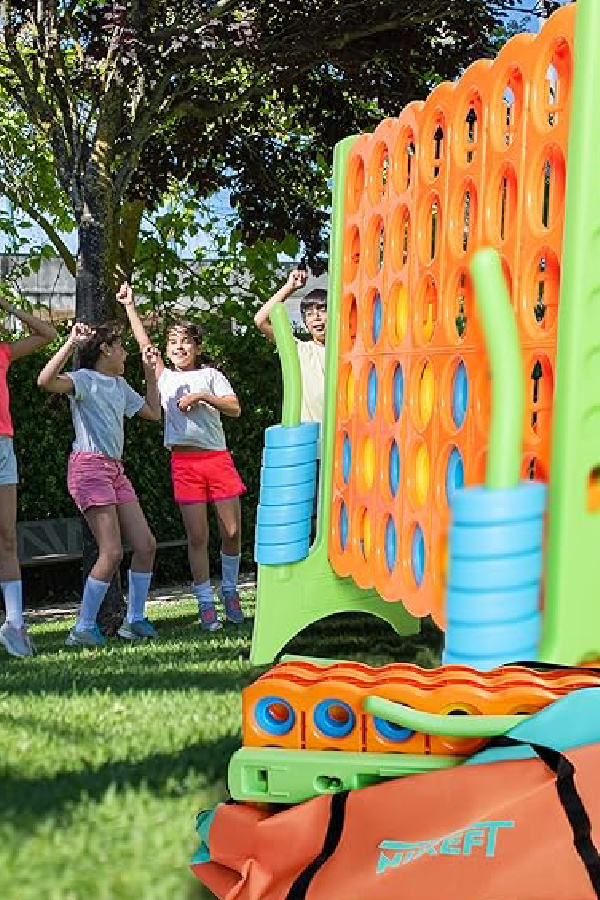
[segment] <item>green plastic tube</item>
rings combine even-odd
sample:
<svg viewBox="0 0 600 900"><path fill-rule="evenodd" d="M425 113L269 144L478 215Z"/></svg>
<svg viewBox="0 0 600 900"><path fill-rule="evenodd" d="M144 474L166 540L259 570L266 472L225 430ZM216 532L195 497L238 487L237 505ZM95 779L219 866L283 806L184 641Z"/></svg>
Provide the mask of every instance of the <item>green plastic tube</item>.
<svg viewBox="0 0 600 900"><path fill-rule="evenodd" d="M524 385L519 338L515 319L502 270L499 254L494 249L486 248L474 254L470 268L474 284L476 303L485 339L492 377L492 402L490 436L486 476L486 486L491 489L507 489L515 487L519 483L523 434Z"/></svg>
<svg viewBox="0 0 600 900"><path fill-rule="evenodd" d="M297 426L300 422L302 389L300 367L298 353L286 312L282 304L277 303L270 312L269 317L274 333L276 345L281 364L283 385L283 396L281 422L282 426L287 427Z"/></svg>
<svg viewBox="0 0 600 900"><path fill-rule="evenodd" d="M487 738L504 734L527 719L528 715L473 715L457 716L426 713L403 705L399 703L374 696L370 696L365 699L364 707L366 712L413 731L434 735L464 738Z"/></svg>

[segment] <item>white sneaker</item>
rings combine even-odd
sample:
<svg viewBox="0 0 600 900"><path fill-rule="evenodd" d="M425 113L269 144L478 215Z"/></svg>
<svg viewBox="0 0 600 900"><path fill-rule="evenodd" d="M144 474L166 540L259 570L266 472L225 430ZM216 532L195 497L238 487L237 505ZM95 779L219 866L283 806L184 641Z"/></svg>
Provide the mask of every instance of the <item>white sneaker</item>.
<svg viewBox="0 0 600 900"><path fill-rule="evenodd" d="M25 626L16 627L6 620L0 628L0 641L10 655L18 657L25 657L33 655L34 649Z"/></svg>

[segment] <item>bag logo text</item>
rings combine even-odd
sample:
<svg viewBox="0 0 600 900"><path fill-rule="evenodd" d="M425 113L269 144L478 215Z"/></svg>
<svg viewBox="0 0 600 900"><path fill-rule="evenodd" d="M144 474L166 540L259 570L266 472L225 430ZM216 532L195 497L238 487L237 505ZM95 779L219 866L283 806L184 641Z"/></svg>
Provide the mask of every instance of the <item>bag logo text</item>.
<svg viewBox="0 0 600 900"><path fill-rule="evenodd" d="M501 829L514 827L516 822L508 820L493 820L475 823L465 828L434 840L410 842L386 840L381 841L378 847L380 851L377 867L377 874L385 872L388 868L401 866L427 856L471 856L473 852L481 852L487 857L495 857L498 835Z"/></svg>

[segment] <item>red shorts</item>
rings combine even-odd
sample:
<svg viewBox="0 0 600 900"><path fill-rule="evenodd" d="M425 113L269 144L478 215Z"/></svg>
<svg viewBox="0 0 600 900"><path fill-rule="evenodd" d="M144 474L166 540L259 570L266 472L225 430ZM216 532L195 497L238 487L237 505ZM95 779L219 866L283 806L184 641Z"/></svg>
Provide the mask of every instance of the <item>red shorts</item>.
<svg viewBox="0 0 600 900"><path fill-rule="evenodd" d="M171 456L171 469L175 502L179 504L218 502L240 496L247 491L235 466L230 453L226 450L199 450L197 451L172 451Z"/></svg>
<svg viewBox="0 0 600 900"><path fill-rule="evenodd" d="M80 511L85 512L89 507L125 504L137 500L134 488L124 472L122 460L110 458L100 453L74 451L69 455L67 481L68 491Z"/></svg>

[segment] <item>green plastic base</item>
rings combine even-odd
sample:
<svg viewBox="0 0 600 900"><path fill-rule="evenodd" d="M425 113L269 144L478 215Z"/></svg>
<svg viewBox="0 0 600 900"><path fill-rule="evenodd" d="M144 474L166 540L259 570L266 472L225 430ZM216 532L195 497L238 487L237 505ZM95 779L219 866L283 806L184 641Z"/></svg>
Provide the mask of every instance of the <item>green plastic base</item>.
<svg viewBox="0 0 600 900"><path fill-rule="evenodd" d="M253 665L269 664L292 638L308 625L333 614L351 612L370 613L388 622L401 636L419 633L420 621L411 617L400 602L383 601L376 592L362 590L350 579L339 578L332 570L327 557L326 546L317 542L309 556L301 562L280 566L259 566L255 621L250 658Z"/></svg>
<svg viewBox="0 0 600 900"><path fill-rule="evenodd" d="M367 787L385 780L457 766L465 761L465 757L389 753L391 754L285 750L270 748L252 748L244 747L233 754L229 764L228 787L232 798L237 801L282 804L296 804L320 795Z"/></svg>

